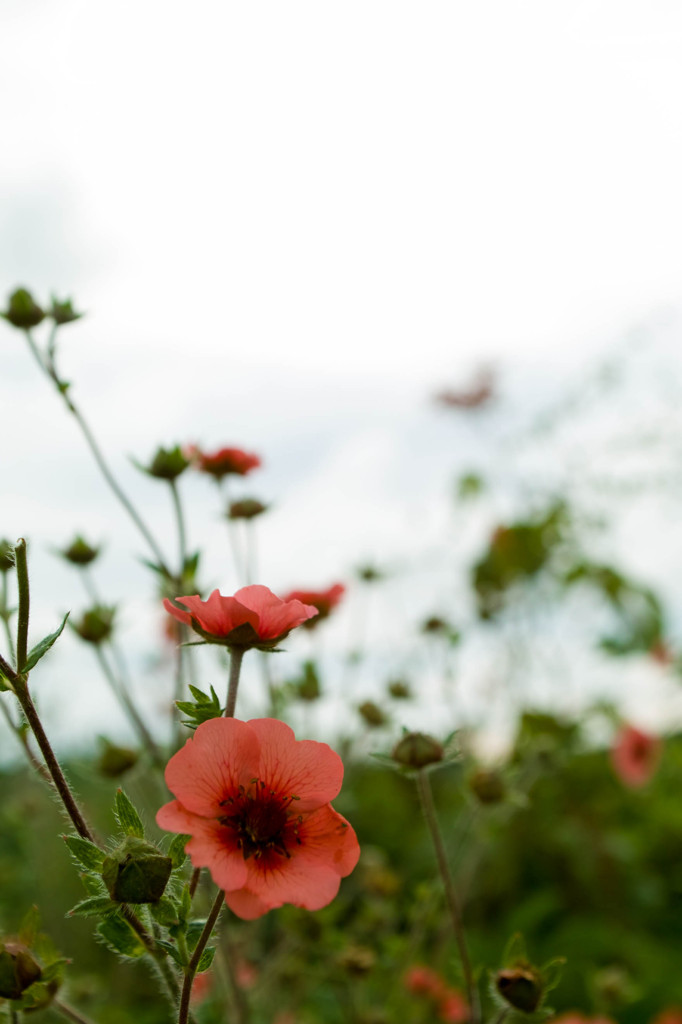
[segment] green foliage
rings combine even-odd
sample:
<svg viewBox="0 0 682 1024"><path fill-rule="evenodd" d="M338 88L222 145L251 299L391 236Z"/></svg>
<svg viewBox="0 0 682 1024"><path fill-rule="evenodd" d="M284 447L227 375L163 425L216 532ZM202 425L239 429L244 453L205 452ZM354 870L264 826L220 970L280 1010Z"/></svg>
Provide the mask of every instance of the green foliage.
<svg viewBox="0 0 682 1024"><path fill-rule="evenodd" d="M192 701L176 701L177 708L188 717L182 723L189 728L194 729L203 722L215 718L221 717L223 709L212 685L210 696L202 691L197 687L190 684L189 689L196 700Z"/></svg>
<svg viewBox="0 0 682 1024"><path fill-rule="evenodd" d="M36 664L40 661L53 645L61 634L67 622L70 613L67 612L58 628L51 634L47 636L31 649L28 655L26 663L23 667L23 671L28 672L34 668Z"/></svg>
<svg viewBox="0 0 682 1024"><path fill-rule="evenodd" d="M119 826L125 835L129 835L142 839L144 838L144 827L139 814L134 806L123 790L119 788L116 793L115 800L114 815Z"/></svg>

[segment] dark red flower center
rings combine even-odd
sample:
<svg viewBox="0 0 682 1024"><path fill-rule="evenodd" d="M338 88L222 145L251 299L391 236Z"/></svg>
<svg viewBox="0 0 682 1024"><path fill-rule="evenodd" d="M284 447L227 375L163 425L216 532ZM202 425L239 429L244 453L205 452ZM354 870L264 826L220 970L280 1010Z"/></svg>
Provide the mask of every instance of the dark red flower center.
<svg viewBox="0 0 682 1024"><path fill-rule="evenodd" d="M278 794L268 789L266 783L258 779L253 779L248 788L240 786L237 792L220 803L227 813L219 819L221 824L232 829L236 836L237 845L242 851L245 861L251 857L258 859L271 852L290 858L289 848L293 843L302 844L298 834L298 826L302 820L301 816L296 817L291 815L291 805L298 797Z"/></svg>

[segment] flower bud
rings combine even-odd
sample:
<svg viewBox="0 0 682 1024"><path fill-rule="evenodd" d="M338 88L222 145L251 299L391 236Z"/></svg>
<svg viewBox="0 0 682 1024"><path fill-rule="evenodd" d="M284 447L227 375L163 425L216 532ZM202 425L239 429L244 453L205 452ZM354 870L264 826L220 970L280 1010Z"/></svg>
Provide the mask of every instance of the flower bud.
<svg viewBox="0 0 682 1024"><path fill-rule="evenodd" d="M338 961L340 966L352 976L361 977L371 971L376 963L376 955L372 949L362 946L356 945L347 947L339 956Z"/></svg>
<svg viewBox="0 0 682 1024"><path fill-rule="evenodd" d="M5 573L11 570L15 566L14 546L9 541L2 539L4 540L0 540L0 573Z"/></svg>
<svg viewBox="0 0 682 1024"><path fill-rule="evenodd" d="M252 498L247 498L235 501L230 504L227 513L227 518L231 520L242 519L250 520L268 510L268 506L257 500Z"/></svg>
<svg viewBox="0 0 682 1024"><path fill-rule="evenodd" d="M179 477L190 465L190 461L178 445L171 449L158 448L152 460L148 466L138 466L147 474L158 479L172 481Z"/></svg>
<svg viewBox="0 0 682 1024"><path fill-rule="evenodd" d="M409 686L405 681L398 679L389 682L387 686L388 692L391 697L395 699L409 699L411 696L411 692Z"/></svg>
<svg viewBox="0 0 682 1024"><path fill-rule="evenodd" d="M110 638L113 630L113 622L116 608L98 605L84 612L79 622L73 622L72 627L84 641L97 645Z"/></svg>
<svg viewBox="0 0 682 1024"><path fill-rule="evenodd" d="M42 970L40 966L26 947L14 941L0 942L0 997L6 999L20 999L22 995L32 984L40 979L42 975Z"/></svg>
<svg viewBox="0 0 682 1024"><path fill-rule="evenodd" d="M357 570L357 575L360 580L367 583L378 582L384 578L384 573L372 565L368 564L360 567Z"/></svg>
<svg viewBox="0 0 682 1024"><path fill-rule="evenodd" d="M506 789L503 778L497 770L481 768L474 772L469 779L469 787L481 804L497 804L504 799Z"/></svg>
<svg viewBox="0 0 682 1024"><path fill-rule="evenodd" d="M413 732L406 735L397 743L392 752L393 759L404 766L416 769L420 769L430 764L436 763L442 760L444 756L444 750L442 744L434 738L421 732Z"/></svg>
<svg viewBox="0 0 682 1024"><path fill-rule="evenodd" d="M498 993L513 1007L527 1013L532 1013L537 1009L543 993L541 979L538 973L532 967L518 966L501 970L496 974L495 985Z"/></svg>
<svg viewBox="0 0 682 1024"><path fill-rule="evenodd" d="M75 321L84 315L77 312L73 309L72 301L70 299L59 302L53 295L51 308L46 312L53 320L58 327Z"/></svg>
<svg viewBox="0 0 682 1024"><path fill-rule="evenodd" d="M319 678L315 663L311 661L306 661L303 666L303 677L297 682L296 689L297 696L301 699L310 702L317 700L321 695L321 690Z"/></svg>
<svg viewBox="0 0 682 1024"><path fill-rule="evenodd" d="M122 775L136 764L139 756L136 751L115 745L103 739L102 748L96 766L99 773L108 778L117 778Z"/></svg>
<svg viewBox="0 0 682 1024"><path fill-rule="evenodd" d="M129 835L103 862L102 878L113 901L138 904L157 902L162 896L172 869L172 859L164 855L154 846L146 841Z"/></svg>
<svg viewBox="0 0 682 1024"><path fill-rule="evenodd" d="M23 288L19 288L10 296L7 310L0 315L15 327L26 330L39 325L45 317L44 311L34 300L29 291Z"/></svg>
<svg viewBox="0 0 682 1024"><path fill-rule="evenodd" d="M60 554L68 561L77 566L86 566L96 559L101 549L90 546L79 534L68 547L61 550Z"/></svg>
<svg viewBox="0 0 682 1024"><path fill-rule="evenodd" d="M387 720L386 716L380 707L372 701L366 701L359 706L358 710L367 725L371 727L379 727L385 724Z"/></svg>

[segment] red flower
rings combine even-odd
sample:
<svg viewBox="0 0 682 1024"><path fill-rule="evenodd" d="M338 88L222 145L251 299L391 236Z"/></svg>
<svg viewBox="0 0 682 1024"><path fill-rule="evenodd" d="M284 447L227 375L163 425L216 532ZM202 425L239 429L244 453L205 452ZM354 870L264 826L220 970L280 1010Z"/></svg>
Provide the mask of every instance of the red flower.
<svg viewBox="0 0 682 1024"><path fill-rule="evenodd" d="M587 1017L579 1012L569 1012L555 1019L554 1024L614 1024L612 1018L600 1017Z"/></svg>
<svg viewBox="0 0 682 1024"><path fill-rule="evenodd" d="M261 465L260 457L237 448L223 448L211 454L206 453L194 446L190 450L197 469L214 477L219 480L230 474L243 476Z"/></svg>
<svg viewBox="0 0 682 1024"><path fill-rule="evenodd" d="M631 788L639 788L646 784L656 771L661 753L661 742L659 738L650 735L626 723L620 730L611 751L611 759L614 770L624 784Z"/></svg>
<svg viewBox="0 0 682 1024"><path fill-rule="evenodd" d="M296 590L289 593L284 600L297 600L307 605L311 605L316 608L319 614L316 618L305 623L305 628L313 628L321 621L327 618L331 612L339 603L346 589L343 584L338 583L323 591L312 591Z"/></svg>
<svg viewBox="0 0 682 1024"><path fill-rule="evenodd" d="M446 993L440 1000L438 1004L438 1015L440 1020L446 1024L465 1024L470 1019L468 1004L462 995L454 989L448 989Z"/></svg>
<svg viewBox="0 0 682 1024"><path fill-rule="evenodd" d="M441 976L435 971L428 967L419 965L416 965L408 969L404 977L404 983L408 991L416 995L426 995L438 998L442 995L445 985Z"/></svg>
<svg viewBox="0 0 682 1024"><path fill-rule="evenodd" d="M208 642L236 648L270 650L286 637L291 630L317 614L317 609L296 600L281 600L265 586L253 585L239 589L234 596L222 596L216 589L205 602L198 595L179 597L174 599L189 610L185 611L178 608L167 599L163 601L165 609L177 620L189 626Z"/></svg>
<svg viewBox="0 0 682 1024"><path fill-rule="evenodd" d="M682 1024L682 1009L678 1007L669 1007L659 1013L650 1024Z"/></svg>
<svg viewBox="0 0 682 1024"><path fill-rule="evenodd" d="M191 739L169 761L165 774L167 785L178 798L159 809L156 820L162 829L192 835L185 848L195 867L208 867L215 883L224 890L226 903L237 916L250 921L287 902L312 911L326 906L337 894L341 878L353 871L359 856L359 846L352 826L329 805L340 789L343 775L342 760L326 744L307 740L297 742L291 728L276 719L258 719L245 722L230 718L215 718L199 725Z"/></svg>

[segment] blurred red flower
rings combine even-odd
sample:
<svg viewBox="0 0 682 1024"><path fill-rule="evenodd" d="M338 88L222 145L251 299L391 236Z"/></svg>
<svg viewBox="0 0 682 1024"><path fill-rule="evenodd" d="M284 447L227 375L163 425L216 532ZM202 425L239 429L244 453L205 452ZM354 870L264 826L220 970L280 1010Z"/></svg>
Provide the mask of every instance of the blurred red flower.
<svg viewBox="0 0 682 1024"><path fill-rule="evenodd" d="M469 1008L467 1003L462 994L453 989L448 989L445 995L439 1000L438 1007L438 1018L446 1024L465 1024L469 1019Z"/></svg>
<svg viewBox="0 0 682 1024"><path fill-rule="evenodd" d="M224 448L212 453L205 453L195 446L191 446L188 451L196 468L200 471L208 474L219 480L228 475L237 475L244 476L252 470L261 466L261 461L260 457L237 448Z"/></svg>
<svg viewBox="0 0 682 1024"><path fill-rule="evenodd" d="M436 402L449 408L470 409L478 408L488 403L494 396L494 374L489 370L480 371L476 380L469 389L460 391L445 390L434 395Z"/></svg>
<svg viewBox="0 0 682 1024"><path fill-rule="evenodd" d="M404 984L408 991L415 995L423 996L432 1001L439 1020L447 1024L465 1024L469 1018L469 1010L467 1002L461 993L455 989L449 987L443 977L431 968L421 965L413 965L404 975Z"/></svg>
<svg viewBox="0 0 682 1024"><path fill-rule="evenodd" d="M214 980L212 971L208 971L195 975L191 990L190 1001L193 1006L200 1005L207 997L212 989Z"/></svg>
<svg viewBox="0 0 682 1024"><path fill-rule="evenodd" d="M213 591L206 602L199 595L176 597L176 601L185 606L187 611L177 608L169 599L164 599L164 607L175 619L189 626L208 642L236 648L270 650L286 637L291 630L317 614L317 609L298 600L281 600L265 586L253 585L239 589L234 596L222 596L218 590Z"/></svg>
<svg viewBox="0 0 682 1024"><path fill-rule="evenodd" d="M407 970L404 977L404 983L407 990L413 994L440 997L445 986L444 980L437 972L428 967L421 965L414 965Z"/></svg>
<svg viewBox="0 0 682 1024"><path fill-rule="evenodd" d="M639 788L646 784L656 771L660 759L662 743L659 738L648 734L626 723L618 732L611 751L611 759L614 770L623 783L631 788Z"/></svg>
<svg viewBox="0 0 682 1024"><path fill-rule="evenodd" d="M569 1012L558 1017L553 1020L553 1024L616 1024L611 1018L601 1016L597 1017L588 1017L579 1012Z"/></svg>
<svg viewBox="0 0 682 1024"><path fill-rule="evenodd" d="M156 820L162 829L192 835L185 849L195 867L208 867L215 883L225 892L225 902L237 916L250 921L287 902L312 911L326 906L337 894L341 878L353 871L360 853L354 829L329 805L340 789L343 776L342 760L327 744L306 740L297 742L291 728L276 719L258 719L245 722L230 718L216 718L200 724L185 746L169 760L165 774L168 787L178 798L159 809Z"/></svg>
<svg viewBox="0 0 682 1024"><path fill-rule="evenodd" d="M653 1020L650 1024L682 1024L682 1008L678 1007L668 1007L660 1012Z"/></svg>
<svg viewBox="0 0 682 1024"><path fill-rule="evenodd" d="M306 605L310 605L316 608L319 616L304 623L305 628L313 628L320 622L328 617L333 609L338 605L346 589L342 583L336 583L324 591L306 590L294 590L287 595L284 600L297 600Z"/></svg>

